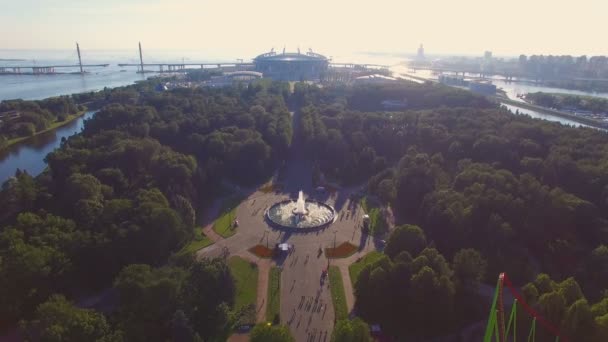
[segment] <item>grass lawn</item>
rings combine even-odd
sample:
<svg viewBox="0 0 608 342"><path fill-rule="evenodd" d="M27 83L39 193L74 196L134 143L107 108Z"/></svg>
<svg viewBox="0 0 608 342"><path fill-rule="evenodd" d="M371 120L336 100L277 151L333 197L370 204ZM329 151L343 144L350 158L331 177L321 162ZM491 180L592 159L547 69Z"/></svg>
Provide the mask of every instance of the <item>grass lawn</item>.
<svg viewBox="0 0 608 342"><path fill-rule="evenodd" d="M266 313L266 320L269 322L273 322L280 313L280 278L281 274L279 269L277 267L273 267L270 269L269 276L268 292L267 299L268 301Z"/></svg>
<svg viewBox="0 0 608 342"><path fill-rule="evenodd" d="M194 253L199 250L212 244L214 242L202 233L202 227L195 227L194 232L194 236L193 240L182 248L178 253L180 255Z"/></svg>
<svg viewBox="0 0 608 342"><path fill-rule="evenodd" d="M256 305L257 290L258 282L258 270L257 265L253 264L246 260L236 256L234 256L229 259L228 263L236 284L236 288L235 309L238 310L241 308L251 304Z"/></svg>
<svg viewBox="0 0 608 342"><path fill-rule="evenodd" d="M345 297L344 288L342 277L339 268L336 266L330 266L328 271L329 275L330 287L335 314L336 320L347 319L348 317L348 311Z"/></svg>
<svg viewBox="0 0 608 342"><path fill-rule="evenodd" d="M371 264L375 262L381 258L384 254L376 251L372 251L364 256L358 261L354 263L349 266L349 273L352 285L354 285L360 273L366 265Z"/></svg>
<svg viewBox="0 0 608 342"><path fill-rule="evenodd" d="M34 135L25 137L21 137L10 139L6 142L6 144L3 148L9 147L10 146L21 142L37 135L45 133L53 130L67 124L81 116L87 112L85 111L81 111L75 114L68 115L65 120L61 121L56 121L47 128L41 131L35 133Z"/></svg>
<svg viewBox="0 0 608 342"><path fill-rule="evenodd" d="M213 229L215 232L224 238L227 238L235 234L237 228L233 228L233 223L236 217L236 209L243 199L239 196L234 196L225 200L223 204L221 212L221 216L214 222Z"/></svg>
<svg viewBox="0 0 608 342"><path fill-rule="evenodd" d="M361 200L361 205L366 214L368 214L370 218L370 235L379 235L384 233L388 231L388 225L382 216L381 217L380 208L368 201L367 197L363 197Z"/></svg>

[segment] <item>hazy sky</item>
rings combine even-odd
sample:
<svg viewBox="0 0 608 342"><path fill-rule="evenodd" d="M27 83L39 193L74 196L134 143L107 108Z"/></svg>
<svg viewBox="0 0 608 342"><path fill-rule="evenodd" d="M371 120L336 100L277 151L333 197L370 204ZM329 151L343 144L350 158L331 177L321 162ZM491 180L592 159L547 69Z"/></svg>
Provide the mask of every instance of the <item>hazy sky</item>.
<svg viewBox="0 0 608 342"><path fill-rule="evenodd" d="M608 0L415 0L375 0L371 1L349 0L74 0L0 0L0 49L71 49L77 40L86 49L135 49L139 40L145 48L207 51L212 55L248 57L272 48L294 50L298 47L333 54L366 51L413 53L421 42L428 53L460 53L480 55L490 49L495 55L540 54L608 54Z"/></svg>

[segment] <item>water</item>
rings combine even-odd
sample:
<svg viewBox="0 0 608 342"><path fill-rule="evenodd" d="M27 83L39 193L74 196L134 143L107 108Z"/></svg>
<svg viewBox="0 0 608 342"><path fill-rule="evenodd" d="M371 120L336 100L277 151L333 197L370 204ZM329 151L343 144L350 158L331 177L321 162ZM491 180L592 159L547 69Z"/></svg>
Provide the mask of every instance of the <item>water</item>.
<svg viewBox="0 0 608 342"><path fill-rule="evenodd" d="M504 91L509 99L520 102L525 102L516 95L535 92L558 93L608 98L608 93L601 93L563 89L538 85L530 81L508 82L498 77L494 77L491 82ZM569 119L525 108L510 104L501 103L515 114L517 110L521 114L525 114L535 118L556 122L566 125L578 127L581 126L596 128L596 127L577 122ZM437 74L429 70L418 70L414 73L410 71L408 67L403 65L391 67L392 72L402 75L406 75L410 73L415 76L431 80L437 80Z"/></svg>
<svg viewBox="0 0 608 342"><path fill-rule="evenodd" d="M12 146L6 150L0 151L0 183L4 183L9 178L14 175L17 168L25 170L31 175L39 175L46 167L44 160L47 154L60 146L61 138L66 138L74 134L81 132L84 126L84 120L92 117L96 111L89 111L79 118L53 131L35 136L19 144Z"/></svg>
<svg viewBox="0 0 608 342"><path fill-rule="evenodd" d="M83 64L111 64L107 67L84 68L88 73L84 75L69 73L78 72L79 68L59 68L55 71L66 74L43 75L0 75L0 100L21 98L28 100L35 100L54 96L102 90L105 86L110 88L132 84L137 81L143 80L152 74L137 74L137 67L118 67L118 63L139 63L139 57L137 49L129 50L86 50L81 47ZM75 65L79 63L76 50L11 50L0 49L0 59L24 59L24 61L0 61L0 66L10 67L14 66ZM231 57L224 58L217 54L213 55L199 51L144 50L144 63L177 63L181 62L192 63L214 63L220 61L236 61ZM31 69L21 71L30 73Z"/></svg>
<svg viewBox="0 0 608 342"><path fill-rule="evenodd" d="M82 49L83 64L111 64L105 68L90 68L87 75L71 74L45 75L0 75L0 100L19 98L30 100L42 99L47 97L100 90L106 87L116 87L130 84L144 79L144 75L135 73L136 68L130 67L118 68L117 63L139 63L138 50L117 50L99 51ZM40 135L0 153L0 183L4 181L14 174L17 168L24 170L33 175L37 175L45 169L46 165L43 160L47 154L59 146L62 137L67 137L82 130L84 119L91 117L94 112L88 112L84 116L57 130ZM76 50L0 50L0 59L20 58L26 61L0 61L0 66L23 65L77 64ZM144 61L149 63L204 62L235 61L234 57L218 52L188 51L146 50L144 47ZM409 71L407 67L397 64L404 61L403 57L386 55L360 54L347 54L331 56L331 52L326 52L334 62L342 63L349 62L390 65L392 70L400 74L405 74ZM538 91L570 93L584 95L608 97L608 94L575 91L539 86L525 83L507 82L500 80L492 80L497 86L503 88L511 99L519 100L516 95L521 93ZM505 106L514 112L518 109L520 113L568 125L587 126L570 120L510 105ZM429 79L437 78L429 70L420 70L413 75ZM77 72L78 68L56 70L65 72ZM311 202L306 202L305 205L308 210ZM250 57L255 57L255 52Z"/></svg>
<svg viewBox="0 0 608 342"><path fill-rule="evenodd" d="M523 102L523 99L517 97L518 94L522 94L538 92L553 93L567 94L600 97L608 99L608 93L602 93L583 91L565 89L538 85L533 82L528 81L508 82L503 79L492 78L492 83L498 87L496 88L502 88L506 93L507 97L513 100Z"/></svg>
<svg viewBox="0 0 608 342"><path fill-rule="evenodd" d="M558 122L564 125L567 125L575 127L580 127L578 126L586 127L597 128L596 127L588 125L571 120L564 118L552 115L539 112L525 108L503 103L500 104L504 106L514 114L518 113L521 115L527 115L533 118L541 119L554 122Z"/></svg>
<svg viewBox="0 0 608 342"><path fill-rule="evenodd" d="M303 195L301 190L297 201L290 200L277 203L268 210L267 216L271 221L284 227L303 228L313 228L325 225L333 220L335 216L332 208L325 204L318 202L310 201L300 202L301 198L303 201ZM300 215L300 210L303 210L304 215Z"/></svg>
<svg viewBox="0 0 608 342"><path fill-rule="evenodd" d="M306 214L305 201L303 193L304 192L300 190L299 193L298 198L296 202L296 207L294 213L297 214Z"/></svg>

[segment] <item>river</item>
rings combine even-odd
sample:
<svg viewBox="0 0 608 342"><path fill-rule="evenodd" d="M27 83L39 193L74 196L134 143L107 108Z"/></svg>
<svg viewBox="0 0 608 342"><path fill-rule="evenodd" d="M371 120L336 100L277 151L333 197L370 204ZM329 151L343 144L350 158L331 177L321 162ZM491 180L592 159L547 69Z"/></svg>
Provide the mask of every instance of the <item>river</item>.
<svg viewBox="0 0 608 342"><path fill-rule="evenodd" d="M119 67L117 63L139 63L139 56L137 50L86 50L82 49L83 64L111 64L107 67L85 68L88 73L84 75L70 73L78 71L78 68L55 69L64 73L51 75L0 75L0 100L15 99L36 100L55 96L86 92L127 85L144 79L144 75L136 73L136 67ZM81 131L85 120L93 116L95 112L87 112L85 115L54 131L41 134L0 152L0 185L13 175L18 167L34 176L40 174L46 167L44 160L47 154L59 147L62 138L68 137ZM9 67L13 66L72 65L77 64L76 50L16 50L0 49L0 59L24 59L22 60L0 61L0 66ZM235 59L223 57L221 52L197 51L144 50L144 59L145 63L190 62L206 62L229 61Z"/></svg>
<svg viewBox="0 0 608 342"><path fill-rule="evenodd" d="M504 91L509 99L520 102L524 101L516 95L534 92L560 93L608 98L608 93L601 93L573 90L543 86L530 81L526 81L508 82L501 78L497 77L491 79L492 83ZM532 117L549 121L558 122L562 124L576 127L581 126L600 129L599 128L561 117L521 107L511 104L501 103L514 114L517 112L522 115L527 115ZM391 68L391 71L407 79L411 75L421 78L437 81L438 75L429 70L417 70L415 73L410 71L406 66L400 65Z"/></svg>
<svg viewBox="0 0 608 342"><path fill-rule="evenodd" d="M84 115L61 127L56 130L37 135L21 143L12 146L7 149L0 152L0 183L3 183L14 174L17 168L25 170L32 175L39 175L46 167L44 160L47 154L60 146L62 138L66 138L83 130L85 119L92 118L96 111L87 111Z"/></svg>
<svg viewBox="0 0 608 342"><path fill-rule="evenodd" d="M108 68L91 68L86 75L65 74L57 75L18 75L0 76L0 101L7 99L18 98L33 100L54 96L98 90L108 87L115 87L131 84L144 78L141 74L137 74L133 68L120 68L116 64L122 62L135 63L139 60L136 51L83 51L84 62L92 64L111 63ZM85 120L93 116L93 111L56 130L32 138L22 143L0 152L0 184L12 176L17 168L24 170L33 175L39 175L46 167L44 157L60 145L61 140L81 131ZM42 51L38 50L0 50L0 58L23 58L27 61L0 61L1 65L25 65L74 64L75 51L65 50ZM162 62L183 60L181 56L189 56L186 61L205 61L212 62L233 60L219 55L211 56L207 53L187 51L152 51L152 57L148 57L144 49L145 62ZM521 93L538 91L571 93L584 95L608 97L608 95L546 87L525 83L511 82L495 79L493 81L498 87L503 89L512 100L519 100L516 95ZM394 56L377 56L366 54L334 56L335 62L354 62L392 65L391 70L398 74L406 75L410 72L407 67L395 64L402 62L403 58ZM517 109L522 114L529 115L533 117L575 126L587 126L571 120L527 109L505 104L514 114ZM414 76L430 79L437 79L429 70L419 70ZM66 69L66 73L78 70Z"/></svg>

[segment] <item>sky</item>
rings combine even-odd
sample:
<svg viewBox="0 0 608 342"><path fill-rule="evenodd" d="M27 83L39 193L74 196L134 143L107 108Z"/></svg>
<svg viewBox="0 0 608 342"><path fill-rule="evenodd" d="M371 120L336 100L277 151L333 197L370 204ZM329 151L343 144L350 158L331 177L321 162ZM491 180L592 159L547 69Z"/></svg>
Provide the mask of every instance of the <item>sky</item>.
<svg viewBox="0 0 608 342"><path fill-rule="evenodd" d="M453 54L482 55L486 49L498 56L513 56L521 54L537 54L608 55L608 0L602 0L390 0L174 0L0 0L0 49L71 49L77 40L84 49L108 50L135 49L140 40L145 49L183 50L196 51L213 57L222 56L248 58L270 49L305 50L309 48L328 55L368 52L404 54L415 53L419 44L423 43L427 54Z"/></svg>

